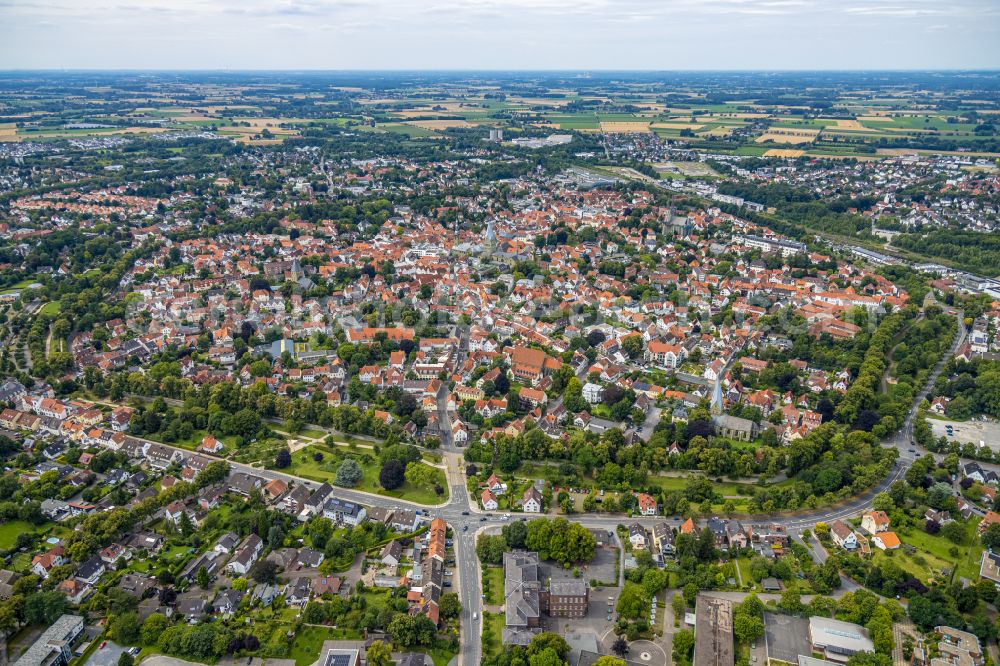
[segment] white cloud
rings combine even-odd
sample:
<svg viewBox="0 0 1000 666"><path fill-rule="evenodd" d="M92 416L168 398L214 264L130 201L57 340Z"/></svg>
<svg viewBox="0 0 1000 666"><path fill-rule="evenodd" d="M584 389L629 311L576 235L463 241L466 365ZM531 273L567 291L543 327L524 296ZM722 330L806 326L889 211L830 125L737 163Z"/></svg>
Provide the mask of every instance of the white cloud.
<svg viewBox="0 0 1000 666"><path fill-rule="evenodd" d="M611 69L742 68L931 68L1000 66L1000 46L994 38L1000 23L1000 4L995 0L954 0L946 6L932 0L0 0L0 67L114 67L377 68ZM901 29L935 33L934 41L900 40L888 46L886 40ZM186 45L183 50L168 47L172 41Z"/></svg>

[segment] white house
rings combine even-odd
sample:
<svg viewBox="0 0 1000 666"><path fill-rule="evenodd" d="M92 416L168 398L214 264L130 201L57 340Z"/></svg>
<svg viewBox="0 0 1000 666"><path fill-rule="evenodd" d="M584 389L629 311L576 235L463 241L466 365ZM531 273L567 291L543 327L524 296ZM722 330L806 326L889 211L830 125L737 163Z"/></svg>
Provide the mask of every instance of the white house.
<svg viewBox="0 0 1000 666"><path fill-rule="evenodd" d="M638 523L634 523L629 526L629 540L634 550L641 550L646 548L647 544L647 535L645 529Z"/></svg>
<svg viewBox="0 0 1000 666"><path fill-rule="evenodd" d="M232 572L243 576L247 575L252 567L256 562L263 548L263 543L259 536L255 534L250 534L239 548L233 558L227 565L227 569Z"/></svg>
<svg viewBox="0 0 1000 666"><path fill-rule="evenodd" d="M603 387L597 384L587 382L582 389L582 397L590 404L596 404L601 402L603 394Z"/></svg>
<svg viewBox="0 0 1000 666"><path fill-rule="evenodd" d="M858 548L858 541L857 536L849 526L840 520L837 520L830 524L830 532L833 542L838 546L848 550L854 550Z"/></svg>
<svg viewBox="0 0 1000 666"><path fill-rule="evenodd" d="M491 490L487 488L483 490L481 497L483 508L488 511L496 510L498 507L498 503L497 499Z"/></svg>
<svg viewBox="0 0 1000 666"><path fill-rule="evenodd" d="M525 491L522 502L522 510L526 513L541 513L542 507L542 498L541 494L533 484Z"/></svg>
<svg viewBox="0 0 1000 666"><path fill-rule="evenodd" d="M507 490L508 486L494 473L487 479L486 486L493 494L498 496L504 494Z"/></svg>

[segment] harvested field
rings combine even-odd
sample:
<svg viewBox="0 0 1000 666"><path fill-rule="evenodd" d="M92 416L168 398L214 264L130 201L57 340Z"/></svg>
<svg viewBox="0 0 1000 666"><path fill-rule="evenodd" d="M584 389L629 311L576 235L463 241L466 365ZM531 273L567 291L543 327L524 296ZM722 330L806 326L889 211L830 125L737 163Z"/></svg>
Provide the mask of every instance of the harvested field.
<svg viewBox="0 0 1000 666"><path fill-rule="evenodd" d="M214 116L198 114L184 114L182 115L172 116L171 119L178 122L194 122L219 119L219 116Z"/></svg>
<svg viewBox="0 0 1000 666"><path fill-rule="evenodd" d="M407 121L402 124L410 125L431 131L444 130L452 128L470 128L475 126L471 123L461 119L446 119L442 120L431 120Z"/></svg>
<svg viewBox="0 0 1000 666"><path fill-rule="evenodd" d="M173 115L190 115L202 117L226 111L242 110L245 111L258 109L250 105L206 105L208 106L189 107L179 106L161 107L157 109L149 109Z"/></svg>
<svg viewBox="0 0 1000 666"><path fill-rule="evenodd" d="M770 118L773 115L769 113L747 112L721 112L719 113L711 113L709 117L716 118L750 119Z"/></svg>
<svg viewBox="0 0 1000 666"><path fill-rule="evenodd" d="M864 116L859 116L857 121L868 122L893 122L893 119L889 117L880 115L868 115Z"/></svg>
<svg viewBox="0 0 1000 666"><path fill-rule="evenodd" d="M540 106L550 106L559 107L567 105L573 100L569 99L551 98L535 98L513 97L508 97L508 103L517 105Z"/></svg>
<svg viewBox="0 0 1000 666"><path fill-rule="evenodd" d="M714 128L704 131L697 132L699 136L717 136L721 137L728 136L733 132L733 127L714 127Z"/></svg>
<svg viewBox="0 0 1000 666"><path fill-rule="evenodd" d="M245 143L251 145L277 145L282 143L284 139L256 139L248 135L243 135L235 139L241 143Z"/></svg>
<svg viewBox="0 0 1000 666"><path fill-rule="evenodd" d="M607 121L602 121L600 124L601 131L607 133L646 133L650 132L650 122Z"/></svg>
<svg viewBox="0 0 1000 666"><path fill-rule="evenodd" d="M267 129L272 135L291 136L300 133L296 129L273 127L254 127L232 126L227 125L219 129L220 133L225 134L256 135Z"/></svg>
<svg viewBox="0 0 1000 666"><path fill-rule="evenodd" d="M650 126L654 129L687 130L698 130L705 126L704 125L691 123L672 123L655 123Z"/></svg>
<svg viewBox="0 0 1000 666"><path fill-rule="evenodd" d="M236 123L246 123L250 126L246 129L254 129L258 131L262 130L266 128L273 132L281 132L292 133L296 130L282 128L280 125L289 123L289 119L275 118L254 118L242 117L232 119Z"/></svg>
<svg viewBox="0 0 1000 666"><path fill-rule="evenodd" d="M772 128L756 139L756 143L764 143L770 141L776 143L798 144L811 143L815 141L819 134L820 130L791 129L785 128Z"/></svg>
<svg viewBox="0 0 1000 666"><path fill-rule="evenodd" d="M764 157L774 157L795 158L803 156L806 152L804 150L794 149L770 149L764 153Z"/></svg>
<svg viewBox="0 0 1000 666"><path fill-rule="evenodd" d="M857 130L862 131L867 129L856 120L845 120L837 119L833 128L841 130Z"/></svg>
<svg viewBox="0 0 1000 666"><path fill-rule="evenodd" d="M99 128L83 132L63 131L51 131L33 132L22 136L54 138L61 138L65 137L72 138L77 138L87 136L101 136L131 134L145 134L160 133L169 131L165 128L135 127L129 128L117 129Z"/></svg>

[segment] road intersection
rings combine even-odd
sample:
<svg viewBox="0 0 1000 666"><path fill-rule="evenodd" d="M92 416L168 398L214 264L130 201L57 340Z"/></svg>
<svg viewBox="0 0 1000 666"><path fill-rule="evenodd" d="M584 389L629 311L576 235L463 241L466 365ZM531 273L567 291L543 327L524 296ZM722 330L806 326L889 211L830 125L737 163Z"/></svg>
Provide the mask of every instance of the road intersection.
<svg viewBox="0 0 1000 666"><path fill-rule="evenodd" d="M462 452L451 439L450 418L445 404L447 397L443 386L439 401L443 461L450 493L448 501L432 506L355 490L336 488L334 494L340 498L369 506L420 510L442 518L452 527L456 562L455 584L462 604L461 627L461 647L458 659L459 666L478 666L481 659L481 641L483 604L480 590L481 570L475 547L476 535L485 530L497 530L513 518L506 514L483 512L470 496L466 485ZM757 520L783 525L790 533L812 528L817 522L829 522L858 515L870 506L874 495L887 490L896 481L902 479L914 460L930 452L912 442L913 427L920 403L924 400L946 363L965 339L966 331L962 321L962 313L958 312L958 325L952 347L932 371L920 393L916 396L902 428L883 443L898 449L899 455L887 476L873 488L840 504L809 511L753 517ZM616 514L581 514L573 519L585 527L612 530L625 521L638 522L648 528L665 517L628 517ZM233 470L269 479L280 479L315 488L321 483L277 470L264 469L228 460ZM170 446L189 454L186 449Z"/></svg>

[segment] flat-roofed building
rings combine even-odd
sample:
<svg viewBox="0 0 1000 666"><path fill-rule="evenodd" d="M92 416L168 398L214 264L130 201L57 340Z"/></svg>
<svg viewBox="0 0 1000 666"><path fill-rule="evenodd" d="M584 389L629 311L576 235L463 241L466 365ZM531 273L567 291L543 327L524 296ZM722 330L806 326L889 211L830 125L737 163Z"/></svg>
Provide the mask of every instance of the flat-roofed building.
<svg viewBox="0 0 1000 666"><path fill-rule="evenodd" d="M14 662L15 666L62 666L68 663L72 657L72 643L82 634L84 627L84 621L83 616L64 614L48 627L18 660Z"/></svg>
<svg viewBox="0 0 1000 666"><path fill-rule="evenodd" d="M360 666L360 652L356 649L348 649L332 648L327 650L322 660L322 666Z"/></svg>
<svg viewBox="0 0 1000 666"><path fill-rule="evenodd" d="M978 637L971 633L946 626L936 626L935 631L942 636L938 644L938 656L930 660L930 666L982 666L985 662L983 654Z"/></svg>
<svg viewBox="0 0 1000 666"><path fill-rule="evenodd" d="M693 666L734 666L734 644L732 614L732 604L729 600L699 595L696 602L695 646Z"/></svg>
<svg viewBox="0 0 1000 666"><path fill-rule="evenodd" d="M819 617L811 617L809 623L809 633L813 651L821 653L830 661L846 662L850 656L860 652L874 652L874 646L865 628L855 624L834 619Z"/></svg>

